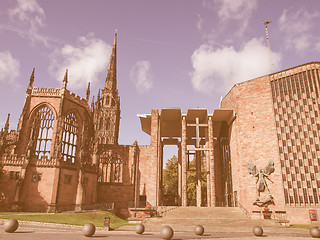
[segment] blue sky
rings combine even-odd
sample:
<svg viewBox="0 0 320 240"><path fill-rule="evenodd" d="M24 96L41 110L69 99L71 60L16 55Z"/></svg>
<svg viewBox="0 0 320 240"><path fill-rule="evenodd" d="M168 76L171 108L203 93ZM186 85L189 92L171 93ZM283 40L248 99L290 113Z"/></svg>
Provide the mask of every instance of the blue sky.
<svg viewBox="0 0 320 240"><path fill-rule="evenodd" d="M136 140L141 144L149 144L149 137L141 131L139 119L135 114L150 113L153 108L157 109L175 107L182 108L184 112L189 108L197 107L208 108L210 112L219 106L220 99L236 83L264 75L270 72L268 50L263 20L268 18L272 21L268 26L272 55L272 63L274 72L312 61L319 61L320 45L320 0L271 0L267 1L257 0L164 0L160 1L140 0L66 0L0 0L0 124L3 128L8 113L11 113L10 128L15 130L24 104L25 93L33 67L36 68L34 86L60 88L66 67L69 71L69 82L68 89L85 98L87 83L91 82L91 95L97 96L98 88L103 88L115 31L118 30L118 87L121 100L120 144L131 144Z"/></svg>

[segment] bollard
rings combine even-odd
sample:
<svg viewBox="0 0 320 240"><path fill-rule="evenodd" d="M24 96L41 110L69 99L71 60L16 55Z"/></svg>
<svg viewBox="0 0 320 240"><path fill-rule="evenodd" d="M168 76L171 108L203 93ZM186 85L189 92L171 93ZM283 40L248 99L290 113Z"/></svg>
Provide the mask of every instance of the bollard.
<svg viewBox="0 0 320 240"><path fill-rule="evenodd" d="M95 225L91 223L87 223L89 224L85 224L82 229L82 233L87 237L91 237L95 232Z"/></svg>
<svg viewBox="0 0 320 240"><path fill-rule="evenodd" d="M140 223L141 224L136 225L135 230L136 233L139 234L143 234L143 233L145 229L144 225Z"/></svg>
<svg viewBox="0 0 320 240"><path fill-rule="evenodd" d="M204 227L201 225L196 225L194 229L196 235L203 235L204 233Z"/></svg>
<svg viewBox="0 0 320 240"><path fill-rule="evenodd" d="M320 238L320 229L317 227L312 227L310 230L310 235L314 238Z"/></svg>
<svg viewBox="0 0 320 240"><path fill-rule="evenodd" d="M256 236L262 236L263 234L263 229L261 227L257 226L256 225L253 229L253 234Z"/></svg>
<svg viewBox="0 0 320 240"><path fill-rule="evenodd" d="M16 231L18 227L18 225L19 225L17 220L15 219L10 219L6 221L4 225L4 231L8 233L12 233Z"/></svg>
<svg viewBox="0 0 320 240"><path fill-rule="evenodd" d="M162 239L169 240L173 237L174 233L173 229L171 227L167 226L163 228L162 229L160 233Z"/></svg>

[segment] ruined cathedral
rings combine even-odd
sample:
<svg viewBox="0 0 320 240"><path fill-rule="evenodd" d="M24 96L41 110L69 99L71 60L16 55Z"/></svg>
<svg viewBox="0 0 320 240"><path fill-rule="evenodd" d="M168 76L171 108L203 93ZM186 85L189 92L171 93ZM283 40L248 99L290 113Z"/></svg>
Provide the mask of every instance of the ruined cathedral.
<svg viewBox="0 0 320 240"><path fill-rule="evenodd" d="M196 207L238 207L254 218L261 218L266 206L272 214L272 219L284 219L291 222L308 222L308 208L320 208L320 62L312 62L250 80L234 85L221 102L219 109L215 109L211 112L203 108L189 109L185 112L178 108L152 109L150 114L138 114L142 131L150 136L150 145L138 145L137 141L130 145L118 145L120 115L120 100L117 88L117 34L114 41L104 87L90 103L90 83L88 87L85 99L68 90L68 74L67 70L60 89L34 87L35 72L33 69L27 89L25 101L16 130L9 130L9 115L6 123L0 134L0 208L18 211L43 211L50 212L104 208L112 207L125 215L131 211L149 206L155 210L163 204L163 150L165 145L175 145L178 150L178 187L176 205L185 207L189 206L187 195L190 190L188 186L188 172L195 170ZM190 168L190 161L195 161L195 169ZM201 185L206 181L205 190Z"/></svg>

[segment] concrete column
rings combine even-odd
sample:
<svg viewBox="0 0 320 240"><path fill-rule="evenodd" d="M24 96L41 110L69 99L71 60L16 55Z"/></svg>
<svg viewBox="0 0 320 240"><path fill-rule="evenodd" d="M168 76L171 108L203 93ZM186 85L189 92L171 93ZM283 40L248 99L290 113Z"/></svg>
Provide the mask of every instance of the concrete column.
<svg viewBox="0 0 320 240"><path fill-rule="evenodd" d="M215 171L214 160L214 148L213 129L213 124L212 117L209 117L208 125L208 129L209 147L209 153L210 171L210 179L211 197L211 207L215 207L216 206L215 191L215 174L214 169Z"/></svg>
<svg viewBox="0 0 320 240"><path fill-rule="evenodd" d="M210 172L210 156L209 151L206 151L206 172L207 188L207 206L210 207L211 207L211 189ZM206 144L206 148L209 148L209 143L207 140Z"/></svg>
<svg viewBox="0 0 320 240"><path fill-rule="evenodd" d="M182 188L182 205L183 207L187 206L187 131L186 117L184 115L182 118L182 126L181 145L181 162L182 162L181 166L182 170L181 169L182 174L181 185L182 185L181 190Z"/></svg>
<svg viewBox="0 0 320 240"><path fill-rule="evenodd" d="M196 163L196 201L197 207L201 207L202 198L201 180L201 156L200 151L196 151L195 153ZM198 126L199 124L199 118L196 118L196 146L194 147L199 148L200 146L200 130Z"/></svg>
<svg viewBox="0 0 320 240"><path fill-rule="evenodd" d="M181 144L180 144L176 147L178 147L178 206L181 206L182 202L181 199L182 201L182 169L181 152Z"/></svg>
<svg viewBox="0 0 320 240"><path fill-rule="evenodd" d="M202 197L201 180L201 156L200 151L196 151L195 155L196 159L196 201L197 207L201 207Z"/></svg>
<svg viewBox="0 0 320 240"><path fill-rule="evenodd" d="M151 115L151 142L150 147L151 145L151 157L148 165L149 165L150 169L156 169L155 173L150 175L149 178L147 189L147 200L151 205L155 206L159 206L160 184L160 168L159 164L160 160L159 161L160 155L160 121L159 114L157 109L153 109Z"/></svg>
<svg viewBox="0 0 320 240"><path fill-rule="evenodd" d="M158 168L159 174L159 193L157 201L157 205L159 206L163 206L163 150L164 146L160 140L160 153L158 161L159 170Z"/></svg>

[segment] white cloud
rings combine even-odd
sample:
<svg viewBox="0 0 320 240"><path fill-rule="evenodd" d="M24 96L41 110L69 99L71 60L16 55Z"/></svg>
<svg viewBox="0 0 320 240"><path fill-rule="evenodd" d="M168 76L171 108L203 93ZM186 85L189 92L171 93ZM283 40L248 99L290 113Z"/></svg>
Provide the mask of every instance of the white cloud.
<svg viewBox="0 0 320 240"><path fill-rule="evenodd" d="M200 14L198 14L198 20L196 25L198 30L201 31L203 27L203 21L204 21Z"/></svg>
<svg viewBox="0 0 320 240"><path fill-rule="evenodd" d="M214 0L214 2L215 8L218 13L218 15L223 22L225 23L231 20L233 20L237 21L239 27L238 28L238 34L242 35L247 28L250 19L252 15L252 14L257 7L257 0L249 0L251 1L245 0Z"/></svg>
<svg viewBox="0 0 320 240"><path fill-rule="evenodd" d="M4 82L8 82L11 84L17 84L16 80L20 75L20 64L19 60L15 59L8 50L4 52L0 52L0 81Z"/></svg>
<svg viewBox="0 0 320 240"><path fill-rule="evenodd" d="M29 39L33 42L41 42L47 46L47 38L39 34L39 29L45 26L45 18L46 20L45 12L37 2L36 0L17 0L17 5L13 8L9 9L8 12L10 18L14 23L19 25L19 26L24 28L24 30L17 31L21 36Z"/></svg>
<svg viewBox="0 0 320 240"><path fill-rule="evenodd" d="M263 42L262 38L258 39L254 38L248 42L238 51L231 47L224 46L223 48L215 49L210 45L206 44L202 45L197 49L194 52L191 58L194 70L192 73L192 83L195 90L202 93L209 94L216 92L223 93L237 83L267 74L270 72L268 52L268 49ZM277 53L273 53L273 64L277 69L280 64L281 56Z"/></svg>
<svg viewBox="0 0 320 240"><path fill-rule="evenodd" d="M68 67L68 87L73 89L77 89L86 88L89 81L92 83L98 81L98 76L102 71L106 71L108 64L109 57L111 53L111 46L102 40L97 38L92 33L85 36L83 36L78 39L78 46L66 45L59 49L58 49L50 56L51 62L49 69L49 73L54 77L60 82L62 82L65 71Z"/></svg>
<svg viewBox="0 0 320 240"><path fill-rule="evenodd" d="M149 61L143 60L145 61L138 61L133 67L130 72L130 78L133 82L135 84L136 88L140 93L144 93L149 91L153 85L152 80L151 68L151 64Z"/></svg>
<svg viewBox="0 0 320 240"><path fill-rule="evenodd" d="M311 13L304 9L300 9L297 11L290 11L286 8L282 13L282 14L278 21L279 30L284 33L284 40L285 46L289 49L293 49L298 52L303 53L307 49L316 47L318 40L312 33L312 28L316 28L319 26L315 23L318 23L320 19L320 13L316 11L316 12Z"/></svg>
<svg viewBox="0 0 320 240"><path fill-rule="evenodd" d="M248 17L248 15L251 15L254 10L257 6L257 0L249 0L251 1L243 0L215 0L215 3L219 5L220 7L218 11L218 14L223 20L234 19L238 20L243 19Z"/></svg>

